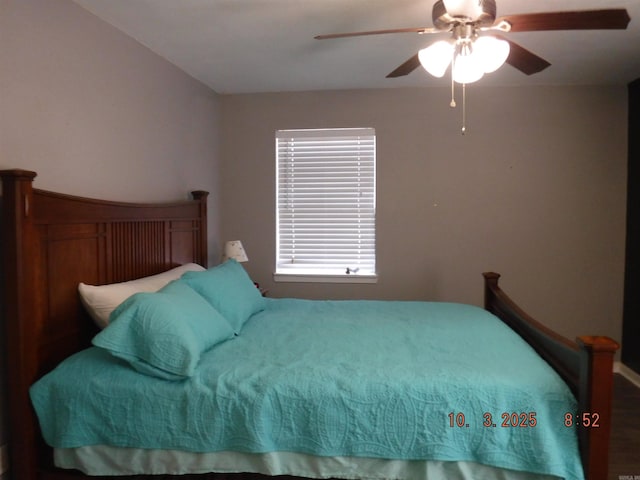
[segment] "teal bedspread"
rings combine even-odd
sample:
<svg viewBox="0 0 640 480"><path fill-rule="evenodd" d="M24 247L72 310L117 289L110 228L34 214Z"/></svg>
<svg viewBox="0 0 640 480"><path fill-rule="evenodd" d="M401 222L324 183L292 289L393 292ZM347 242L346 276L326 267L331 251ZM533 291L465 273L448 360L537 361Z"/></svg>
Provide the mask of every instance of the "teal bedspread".
<svg viewBox="0 0 640 480"><path fill-rule="evenodd" d="M296 452L326 456L356 456L396 459L464 460L516 470L555 475L569 479L584 479L578 452L576 431L564 425L564 413L577 410L575 399L560 378L524 341L489 313L476 307L450 303L268 299L266 309L250 318L239 336L204 353L195 376L183 381L168 381L141 374L96 346L72 356L31 388L31 395L47 444L65 448L101 444L116 446L195 451Z"/></svg>

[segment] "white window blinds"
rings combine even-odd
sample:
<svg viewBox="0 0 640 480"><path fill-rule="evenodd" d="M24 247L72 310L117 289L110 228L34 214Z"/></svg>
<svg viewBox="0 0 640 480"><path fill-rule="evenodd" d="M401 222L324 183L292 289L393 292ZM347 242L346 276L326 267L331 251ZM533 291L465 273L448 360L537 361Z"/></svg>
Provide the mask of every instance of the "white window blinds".
<svg viewBox="0 0 640 480"><path fill-rule="evenodd" d="M282 130L276 132L277 186L277 250L276 273L307 275L375 275L375 130L366 129Z"/></svg>

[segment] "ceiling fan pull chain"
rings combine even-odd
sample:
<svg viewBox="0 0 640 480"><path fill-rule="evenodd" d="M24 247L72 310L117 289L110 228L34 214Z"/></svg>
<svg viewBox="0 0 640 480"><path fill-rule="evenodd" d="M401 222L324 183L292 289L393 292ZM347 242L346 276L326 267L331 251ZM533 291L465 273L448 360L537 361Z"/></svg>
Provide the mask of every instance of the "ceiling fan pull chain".
<svg viewBox="0 0 640 480"><path fill-rule="evenodd" d="M462 123L461 134L465 136L466 128L466 85L464 82L462 85L463 102L462 105Z"/></svg>
<svg viewBox="0 0 640 480"><path fill-rule="evenodd" d="M455 90L454 75L455 53L454 51L453 57L451 63L451 98L450 107L455 109L456 105L454 93Z"/></svg>

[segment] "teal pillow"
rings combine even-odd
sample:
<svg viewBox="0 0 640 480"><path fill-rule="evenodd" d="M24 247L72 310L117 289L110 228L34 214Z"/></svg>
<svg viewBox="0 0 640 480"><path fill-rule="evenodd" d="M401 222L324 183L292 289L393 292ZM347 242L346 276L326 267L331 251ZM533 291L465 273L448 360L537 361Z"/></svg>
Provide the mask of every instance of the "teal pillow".
<svg viewBox="0 0 640 480"><path fill-rule="evenodd" d="M226 318L236 333L240 332L241 328L251 315L264 309L264 299L242 266L236 260L230 259L224 263L205 271L195 272L186 272L181 278L200 294L217 310Z"/></svg>
<svg viewBox="0 0 640 480"><path fill-rule="evenodd" d="M216 345L234 336L234 331L222 315L218 312L201 296L181 280L176 280L154 293L138 293L131 296L115 309L110 316L110 325L93 338L94 345L108 350L111 354L128 362L137 370L150 375L170 380L180 380L194 375L202 353Z"/></svg>

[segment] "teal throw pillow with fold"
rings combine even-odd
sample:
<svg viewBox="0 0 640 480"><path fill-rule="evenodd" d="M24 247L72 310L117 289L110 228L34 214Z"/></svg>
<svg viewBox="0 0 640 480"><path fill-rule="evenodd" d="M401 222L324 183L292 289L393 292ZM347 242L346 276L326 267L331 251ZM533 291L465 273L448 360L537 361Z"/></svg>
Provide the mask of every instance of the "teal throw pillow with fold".
<svg viewBox="0 0 640 480"><path fill-rule="evenodd" d="M205 271L195 272L186 272L181 278L206 299L217 310L226 318L236 333L240 333L243 325L252 315L264 309L265 301L259 291L242 266L236 260L230 259L224 263Z"/></svg>
<svg viewBox="0 0 640 480"><path fill-rule="evenodd" d="M93 344L107 350L113 355L127 361L137 370L146 374L169 380L180 380L194 375L200 359L201 354L219 343L234 337L234 331L224 317L184 281L177 279L155 293L137 293L128 298L111 313L109 326L94 337Z"/></svg>

